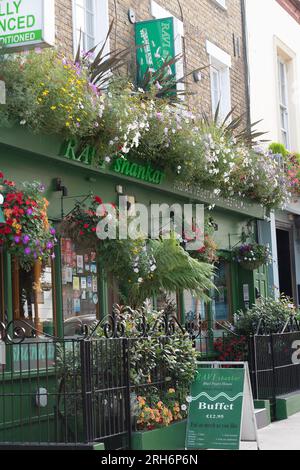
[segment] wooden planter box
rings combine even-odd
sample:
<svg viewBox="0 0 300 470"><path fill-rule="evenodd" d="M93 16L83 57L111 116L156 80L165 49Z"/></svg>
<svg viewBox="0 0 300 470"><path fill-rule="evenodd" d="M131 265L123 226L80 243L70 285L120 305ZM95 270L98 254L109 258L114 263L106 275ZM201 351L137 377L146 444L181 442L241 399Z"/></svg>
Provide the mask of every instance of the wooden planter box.
<svg viewBox="0 0 300 470"><path fill-rule="evenodd" d="M185 447L186 428L187 422L186 420L182 420L167 427L157 429L150 431L146 431L134 432L132 435L132 450L175 450L184 449Z"/></svg>

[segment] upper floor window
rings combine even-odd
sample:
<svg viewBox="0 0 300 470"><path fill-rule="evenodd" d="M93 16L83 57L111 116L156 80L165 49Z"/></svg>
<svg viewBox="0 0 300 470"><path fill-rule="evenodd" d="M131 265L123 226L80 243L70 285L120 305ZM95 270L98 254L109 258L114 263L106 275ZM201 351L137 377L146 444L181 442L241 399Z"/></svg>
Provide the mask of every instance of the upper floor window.
<svg viewBox="0 0 300 470"><path fill-rule="evenodd" d="M157 19L173 17L174 21L174 42L175 56L182 56L183 53L183 47L184 29L183 22L178 19L167 10L159 5L158 3L153 0L151 0L151 13L153 17ZM184 74L184 66L182 57L177 61L175 65L176 71L176 79L179 80L183 78ZM185 87L183 82L182 84L181 82L177 84L177 90L183 91Z"/></svg>
<svg viewBox="0 0 300 470"><path fill-rule="evenodd" d="M279 56L278 61L278 67L279 89L279 104L280 118L281 136L282 142L288 150L290 148L289 125L289 117L288 94L288 90L287 69L287 65Z"/></svg>
<svg viewBox="0 0 300 470"><path fill-rule="evenodd" d="M79 38L81 38L81 48L84 52L88 51L97 45L102 46L106 38L109 26L108 4L108 0L73 0L73 22L74 52L76 52L79 44ZM109 46L107 42L105 53L104 54L109 52Z"/></svg>
<svg viewBox="0 0 300 470"><path fill-rule="evenodd" d="M212 43L207 40L206 47L207 51L210 57L211 73L210 71L211 81L211 91L212 113L214 116L219 105L219 120L224 119L231 109L231 94L230 77L231 57L226 53Z"/></svg>
<svg viewBox="0 0 300 470"><path fill-rule="evenodd" d="M216 3L224 9L227 9L226 2L226 0L214 0Z"/></svg>

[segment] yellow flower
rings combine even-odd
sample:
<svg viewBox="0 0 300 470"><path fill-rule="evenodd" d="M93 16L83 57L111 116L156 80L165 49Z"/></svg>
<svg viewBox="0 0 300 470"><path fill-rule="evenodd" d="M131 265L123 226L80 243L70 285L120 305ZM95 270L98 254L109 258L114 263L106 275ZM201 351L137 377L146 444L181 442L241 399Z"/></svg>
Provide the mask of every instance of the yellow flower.
<svg viewBox="0 0 300 470"><path fill-rule="evenodd" d="M67 121L65 125L67 126L65 127L70 127L70 122Z"/></svg>
<svg viewBox="0 0 300 470"><path fill-rule="evenodd" d="M53 105L53 106L50 107L51 110L56 110L57 108L57 107Z"/></svg>
<svg viewBox="0 0 300 470"><path fill-rule="evenodd" d="M170 388L168 391L169 394L174 394L175 393L175 389L174 388Z"/></svg>
<svg viewBox="0 0 300 470"><path fill-rule="evenodd" d="M49 90L44 90L42 94L43 96L47 96L49 94Z"/></svg>

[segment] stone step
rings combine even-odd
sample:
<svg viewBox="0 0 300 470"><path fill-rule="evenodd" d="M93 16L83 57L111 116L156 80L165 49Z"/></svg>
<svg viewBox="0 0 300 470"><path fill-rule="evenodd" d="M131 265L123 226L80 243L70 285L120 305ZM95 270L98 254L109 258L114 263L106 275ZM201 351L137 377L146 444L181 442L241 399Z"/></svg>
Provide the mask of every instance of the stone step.
<svg viewBox="0 0 300 470"><path fill-rule="evenodd" d="M269 426L270 423L268 415L268 412L266 408L262 408L264 409L255 409L255 414L257 426L257 429L261 429L266 427Z"/></svg>

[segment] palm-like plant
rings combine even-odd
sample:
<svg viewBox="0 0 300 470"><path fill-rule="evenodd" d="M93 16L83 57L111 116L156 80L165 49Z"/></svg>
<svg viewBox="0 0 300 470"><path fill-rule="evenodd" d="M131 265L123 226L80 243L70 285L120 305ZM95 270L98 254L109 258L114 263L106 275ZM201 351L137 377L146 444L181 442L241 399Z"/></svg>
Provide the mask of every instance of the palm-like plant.
<svg viewBox="0 0 300 470"><path fill-rule="evenodd" d="M174 236L169 239L161 240L153 240L149 241L153 255L156 260L156 270L139 284L134 284L128 287L128 300L130 305L141 305L146 299L157 295L162 292L176 292L180 290L188 290L194 295L202 298L207 301L209 300L207 292L214 287L213 281L214 267L211 265L193 259L180 245Z"/></svg>
<svg viewBox="0 0 300 470"><path fill-rule="evenodd" d="M245 127L242 127L246 114L247 113L243 113L236 117L232 117L236 110L236 107L233 107L228 113L222 121L220 118L220 100L212 119L205 113L202 116L203 124L208 127L218 127L222 132L225 138L235 137L237 143L242 143L247 145L251 148L256 142L258 138L261 143L267 141L259 139L262 136L266 134L266 132L261 132L254 128L263 120L256 121Z"/></svg>

